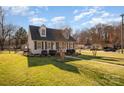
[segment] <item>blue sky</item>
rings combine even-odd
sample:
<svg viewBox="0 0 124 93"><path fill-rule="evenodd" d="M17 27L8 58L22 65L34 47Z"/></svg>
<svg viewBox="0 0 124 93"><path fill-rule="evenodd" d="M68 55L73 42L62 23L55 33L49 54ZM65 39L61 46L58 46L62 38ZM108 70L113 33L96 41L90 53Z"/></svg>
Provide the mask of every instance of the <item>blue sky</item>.
<svg viewBox="0 0 124 93"><path fill-rule="evenodd" d="M37 6L37 7L22 6L22 7L17 6L13 7L15 6L11 7L4 7L6 14L7 22L10 23L17 25L22 26L26 29L28 30L28 26L31 25L36 25L40 26L40 25L44 24L48 27L57 28L61 28L65 26L71 26L74 31L77 29L83 29L88 28L95 25L95 24L100 23L108 23L108 24L120 22L120 14L123 13L124 13L124 7L119 6L107 7L103 7L79 6L56 6L42 7Z"/></svg>

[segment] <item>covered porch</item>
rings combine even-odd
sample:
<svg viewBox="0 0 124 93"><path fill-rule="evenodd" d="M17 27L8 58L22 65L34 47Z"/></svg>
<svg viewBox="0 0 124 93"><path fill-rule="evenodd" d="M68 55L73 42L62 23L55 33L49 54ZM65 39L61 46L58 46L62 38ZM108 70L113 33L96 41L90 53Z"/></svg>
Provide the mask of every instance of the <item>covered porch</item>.
<svg viewBox="0 0 124 93"><path fill-rule="evenodd" d="M74 42L70 42L58 41L40 41L36 40L38 41L34 41L34 51L33 52L37 54L41 53L42 50L47 50L47 51L51 50L55 50L59 51L60 49L64 49L62 50L66 51L66 49L74 49L75 45L74 46Z"/></svg>

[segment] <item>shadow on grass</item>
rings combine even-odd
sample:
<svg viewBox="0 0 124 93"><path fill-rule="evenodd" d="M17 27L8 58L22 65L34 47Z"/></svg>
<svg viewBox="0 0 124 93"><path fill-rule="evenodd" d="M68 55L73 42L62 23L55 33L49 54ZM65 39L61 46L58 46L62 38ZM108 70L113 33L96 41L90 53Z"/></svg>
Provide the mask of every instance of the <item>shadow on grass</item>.
<svg viewBox="0 0 124 93"><path fill-rule="evenodd" d="M117 58L111 57L99 56L85 55L80 55L79 57L83 59L81 60L95 60L99 62L101 62L113 64L124 66L123 62L124 60L124 58ZM122 62L122 63L119 62L123 61Z"/></svg>
<svg viewBox="0 0 124 93"><path fill-rule="evenodd" d="M51 64L59 68L60 69L67 71L74 72L75 73L79 73L79 72L78 68L73 65L65 63L70 61L74 60L73 61L76 59L67 59L63 61L65 62L59 61L57 61L57 58L53 57L28 57L28 67L42 66Z"/></svg>
<svg viewBox="0 0 124 93"><path fill-rule="evenodd" d="M79 57L85 60L91 60L95 59L108 61L118 61L122 59L110 57L98 56L86 55L80 55Z"/></svg>

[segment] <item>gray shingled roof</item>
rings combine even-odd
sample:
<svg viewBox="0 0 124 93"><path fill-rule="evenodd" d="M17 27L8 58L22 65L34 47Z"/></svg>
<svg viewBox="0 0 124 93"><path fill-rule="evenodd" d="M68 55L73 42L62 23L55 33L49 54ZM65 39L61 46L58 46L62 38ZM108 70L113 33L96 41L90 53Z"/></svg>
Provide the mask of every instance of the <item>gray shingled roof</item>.
<svg viewBox="0 0 124 93"><path fill-rule="evenodd" d="M56 41L75 41L75 39L71 36L69 36L69 39L65 39L63 35L62 34L62 30L49 28L46 28L46 37L41 37L39 32L39 28L41 27L30 25L29 28L31 35L32 40L43 40Z"/></svg>

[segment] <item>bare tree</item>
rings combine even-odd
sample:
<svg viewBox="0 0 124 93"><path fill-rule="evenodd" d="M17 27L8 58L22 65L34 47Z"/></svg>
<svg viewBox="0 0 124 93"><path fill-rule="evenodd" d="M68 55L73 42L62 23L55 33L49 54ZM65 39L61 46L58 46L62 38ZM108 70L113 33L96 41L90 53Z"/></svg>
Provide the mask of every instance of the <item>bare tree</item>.
<svg viewBox="0 0 124 93"><path fill-rule="evenodd" d="M5 38L4 33L5 33L4 26L4 15L2 7L0 7L0 42L1 50L3 50L4 40L5 42L4 36Z"/></svg>
<svg viewBox="0 0 124 93"><path fill-rule="evenodd" d="M120 30L120 25L119 23L115 25L103 24L98 24L93 27L92 27L88 29L83 30L83 28L78 35L77 33L76 36L77 38L78 36L78 42L84 44L90 43L91 44L99 44L103 47L107 45L112 45L114 47L118 48L120 45L120 36L121 28Z"/></svg>
<svg viewBox="0 0 124 93"><path fill-rule="evenodd" d="M78 42L79 38L79 36L80 32L78 31L77 31L72 35L74 39Z"/></svg>
<svg viewBox="0 0 124 93"><path fill-rule="evenodd" d="M1 50L4 50L4 45L7 38L8 38L13 34L15 26L11 24L6 24L5 21L5 13L2 7L0 7L0 46Z"/></svg>

